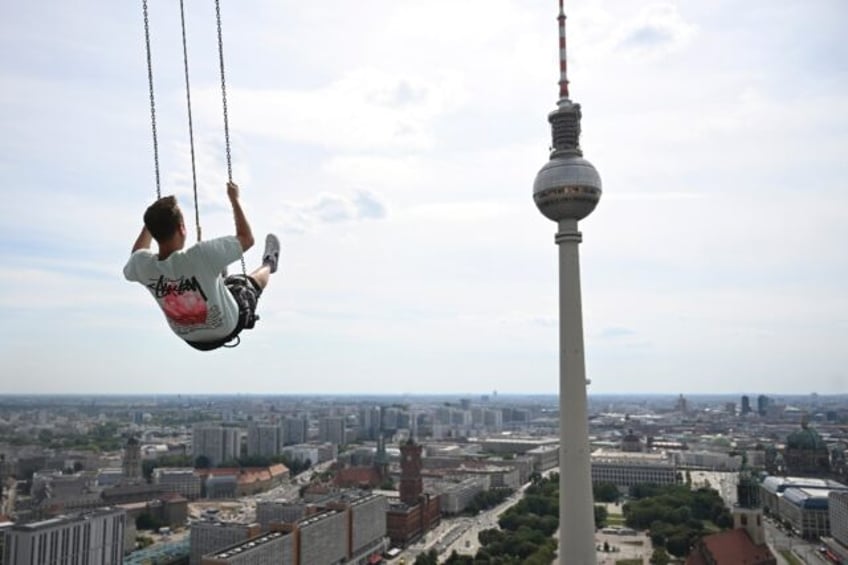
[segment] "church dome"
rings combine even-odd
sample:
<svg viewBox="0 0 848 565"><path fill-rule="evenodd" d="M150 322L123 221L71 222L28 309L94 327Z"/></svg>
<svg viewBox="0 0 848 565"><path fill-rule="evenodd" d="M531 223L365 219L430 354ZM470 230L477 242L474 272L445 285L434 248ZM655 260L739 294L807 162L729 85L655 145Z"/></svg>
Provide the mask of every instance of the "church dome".
<svg viewBox="0 0 848 565"><path fill-rule="evenodd" d="M790 449L809 450L815 450L826 449L826 444L818 433L812 428L806 426L801 429L794 432L788 436L786 443L786 447Z"/></svg>

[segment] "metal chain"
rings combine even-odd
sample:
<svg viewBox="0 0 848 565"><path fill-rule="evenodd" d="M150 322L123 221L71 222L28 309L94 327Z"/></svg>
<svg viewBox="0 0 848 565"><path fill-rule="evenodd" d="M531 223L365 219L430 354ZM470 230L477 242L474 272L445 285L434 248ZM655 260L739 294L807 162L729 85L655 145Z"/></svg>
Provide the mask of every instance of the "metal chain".
<svg viewBox="0 0 848 565"><path fill-rule="evenodd" d="M232 182L233 177L232 172L232 164L228 120L228 113L223 46L222 21L220 7L220 0L215 0L216 17L218 41L219 61L221 87L224 128L225 146L226 161L228 177L228 181ZM243 276L247 277L244 253L241 253L241 264Z"/></svg>
<svg viewBox="0 0 848 565"><path fill-rule="evenodd" d="M194 142L192 113L187 46L185 17L184 10L184 1L180 0L180 7L182 38L184 61L184 68L187 108L189 134L190 142L191 166L193 186L194 206L197 237L198 242L202 240L199 212L196 167L195 146Z"/></svg>
<svg viewBox="0 0 848 565"><path fill-rule="evenodd" d="M215 0L217 27L219 59L221 88L224 128L226 159L228 179L232 183L232 167L228 120L228 110L226 90L225 72L223 48L223 43L222 28L220 6L220 0Z"/></svg>
<svg viewBox="0 0 848 565"><path fill-rule="evenodd" d="M155 176L157 200L161 198L160 177L160 173L158 151L158 143L153 79L151 49L147 0L142 0L147 64L149 91L153 146Z"/></svg>

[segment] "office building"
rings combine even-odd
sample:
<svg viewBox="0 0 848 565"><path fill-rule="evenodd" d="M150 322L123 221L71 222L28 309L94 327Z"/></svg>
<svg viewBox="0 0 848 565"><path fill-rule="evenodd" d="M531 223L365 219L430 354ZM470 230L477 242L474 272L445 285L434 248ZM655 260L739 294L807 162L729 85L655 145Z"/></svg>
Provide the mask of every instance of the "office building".
<svg viewBox="0 0 848 565"><path fill-rule="evenodd" d="M597 450L591 454L591 482L609 482L615 484L621 491L626 491L632 486L637 484L650 483L659 485L674 484L679 482L678 472L674 462L662 453L628 453L612 451Z"/></svg>
<svg viewBox="0 0 848 565"><path fill-rule="evenodd" d="M123 561L124 547L124 532L126 525L126 513L122 510L110 508L13 526L5 530L3 562L16 565L41 565L45 564L68 565L121 565Z"/></svg>
<svg viewBox="0 0 848 565"><path fill-rule="evenodd" d="M272 523L293 523L304 517L306 513L307 505L301 502L294 502L283 500L278 500L274 501L258 501L256 505L256 518L263 529L269 529Z"/></svg>
<svg viewBox="0 0 848 565"><path fill-rule="evenodd" d="M247 456L273 457L280 454L282 445L281 429L279 426L267 424L259 424L254 422L249 425L247 435Z"/></svg>
<svg viewBox="0 0 848 565"><path fill-rule="evenodd" d="M464 511L474 498L480 493L489 489L489 476L478 476L467 478L457 483L446 485L440 489L440 500L441 510L444 514L453 515L459 514Z"/></svg>
<svg viewBox="0 0 848 565"><path fill-rule="evenodd" d="M347 521L345 513L336 510L329 510L304 518L297 522L298 548L298 563L302 565L311 564L324 564L339 563L345 561L347 557Z"/></svg>
<svg viewBox="0 0 848 565"><path fill-rule="evenodd" d="M197 459L199 457L205 457L208 461L210 467L215 467L224 462L235 460L240 456L240 430L236 428L201 424L193 426L192 441L193 456Z"/></svg>
<svg viewBox="0 0 848 565"><path fill-rule="evenodd" d="M842 492L848 490L848 486L828 479L799 477L767 476L760 485L760 500L765 511L773 516L782 518L781 514L783 507L780 502L786 491L791 488L810 490Z"/></svg>
<svg viewBox="0 0 848 565"><path fill-rule="evenodd" d="M201 565L296 565L294 535L278 531L271 531L257 537L234 544L203 556L201 560Z"/></svg>
<svg viewBox="0 0 848 565"><path fill-rule="evenodd" d="M319 420L319 433L318 437L319 441L333 444L338 446L342 446L346 444L345 427L345 422L343 417L324 417Z"/></svg>
<svg viewBox="0 0 848 565"><path fill-rule="evenodd" d="M203 556L215 552L257 536L261 533L259 523L226 522L210 519L192 523L190 530L190 565L200 565Z"/></svg>
<svg viewBox="0 0 848 565"><path fill-rule="evenodd" d="M848 492L844 491L834 491L829 494L829 506L831 529L831 536L844 547L848 548Z"/></svg>
<svg viewBox="0 0 848 565"><path fill-rule="evenodd" d="M153 480L154 484L159 486L163 492L174 493L180 494L190 500L193 500L201 497L203 480L195 471L193 468L156 468L153 472Z"/></svg>
<svg viewBox="0 0 848 565"><path fill-rule="evenodd" d="M283 422L282 427L282 440L284 445L305 444L308 440L308 419L304 416L299 417L286 417Z"/></svg>
<svg viewBox="0 0 848 565"><path fill-rule="evenodd" d="M369 440L377 440L382 428L382 411L378 406L370 407L365 406L359 409L358 419L359 429L359 435L360 439Z"/></svg>

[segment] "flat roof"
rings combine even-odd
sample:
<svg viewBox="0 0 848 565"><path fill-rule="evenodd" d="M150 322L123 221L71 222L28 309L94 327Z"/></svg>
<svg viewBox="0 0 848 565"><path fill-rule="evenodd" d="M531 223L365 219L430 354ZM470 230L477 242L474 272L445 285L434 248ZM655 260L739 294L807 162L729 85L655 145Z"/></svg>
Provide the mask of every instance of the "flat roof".
<svg viewBox="0 0 848 565"><path fill-rule="evenodd" d="M239 542L224 549L213 553L214 557L218 559L225 559L257 548L269 542L279 538L287 534L277 531L273 531L245 541Z"/></svg>

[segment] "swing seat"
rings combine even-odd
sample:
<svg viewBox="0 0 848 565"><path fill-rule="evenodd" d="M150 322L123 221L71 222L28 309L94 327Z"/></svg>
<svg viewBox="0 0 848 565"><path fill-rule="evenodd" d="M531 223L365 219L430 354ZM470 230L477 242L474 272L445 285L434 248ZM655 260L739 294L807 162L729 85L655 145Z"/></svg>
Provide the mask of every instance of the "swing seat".
<svg viewBox="0 0 848 565"><path fill-rule="evenodd" d="M192 341L186 340L187 344L200 351L210 351L221 347L234 348L240 344L240 333L246 329L253 329L260 317L255 313L259 297L261 296L262 290L253 278L243 275L233 275L226 278L225 284L238 305L239 314L236 326L230 334L221 339L209 341Z"/></svg>
<svg viewBox="0 0 848 565"><path fill-rule="evenodd" d="M227 348L233 348L240 344L240 338L237 331L225 338L215 341L195 342L186 340L187 344L197 350L202 351L211 351L222 347ZM235 339L235 343L229 345L227 344Z"/></svg>

